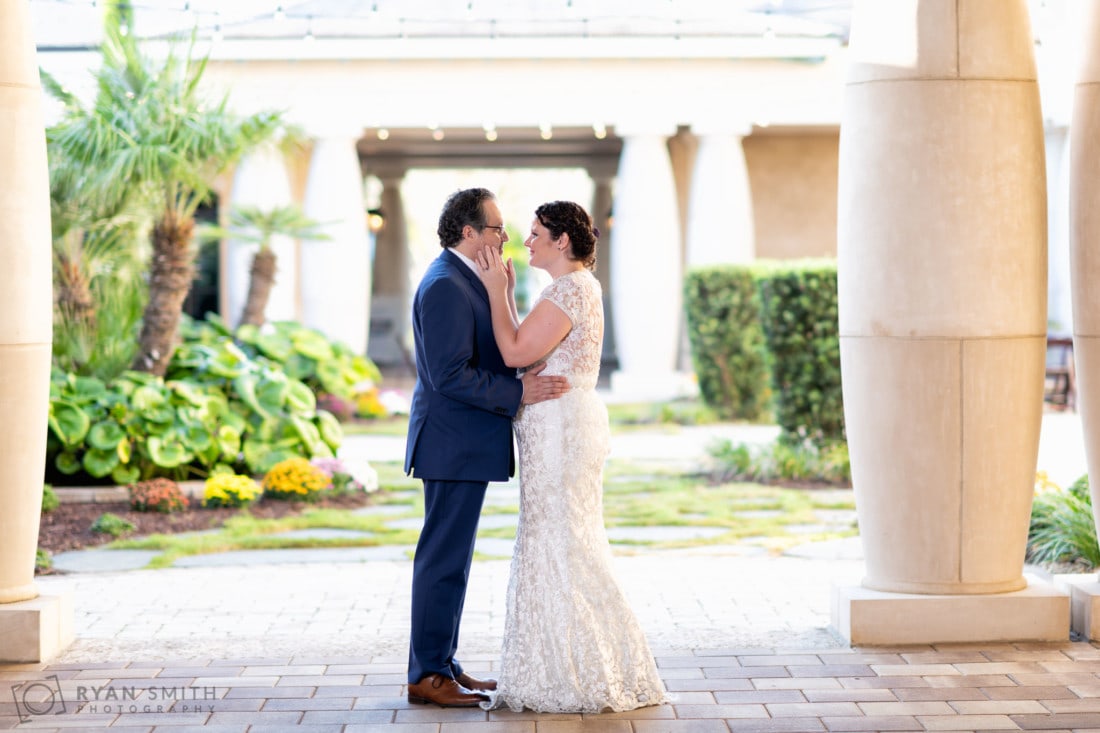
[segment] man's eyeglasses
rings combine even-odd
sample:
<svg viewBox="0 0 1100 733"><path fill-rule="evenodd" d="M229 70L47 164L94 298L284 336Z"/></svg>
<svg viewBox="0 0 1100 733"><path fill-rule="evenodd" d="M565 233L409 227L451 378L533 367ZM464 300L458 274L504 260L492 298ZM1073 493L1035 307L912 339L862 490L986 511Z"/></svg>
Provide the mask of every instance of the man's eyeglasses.
<svg viewBox="0 0 1100 733"><path fill-rule="evenodd" d="M487 225L483 225L483 228L489 228L498 230L499 234L504 237L505 231L505 227L502 225L491 225L485 224Z"/></svg>

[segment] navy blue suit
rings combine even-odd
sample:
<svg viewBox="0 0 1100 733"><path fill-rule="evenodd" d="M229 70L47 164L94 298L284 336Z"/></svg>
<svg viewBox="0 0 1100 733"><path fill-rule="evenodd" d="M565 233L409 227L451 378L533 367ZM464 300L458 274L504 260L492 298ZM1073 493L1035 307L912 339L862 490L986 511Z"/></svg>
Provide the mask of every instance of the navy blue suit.
<svg viewBox="0 0 1100 733"><path fill-rule="evenodd" d="M413 684L432 672L455 678L463 671L454 658L478 522L488 481L505 481L514 473L515 461L512 444L512 419L521 404L522 386L513 369L505 365L495 342L487 293L475 273L448 248L430 265L417 290L412 313L417 379L411 405L404 471L424 481L425 521L416 550L413 572L411 634L408 679Z"/></svg>

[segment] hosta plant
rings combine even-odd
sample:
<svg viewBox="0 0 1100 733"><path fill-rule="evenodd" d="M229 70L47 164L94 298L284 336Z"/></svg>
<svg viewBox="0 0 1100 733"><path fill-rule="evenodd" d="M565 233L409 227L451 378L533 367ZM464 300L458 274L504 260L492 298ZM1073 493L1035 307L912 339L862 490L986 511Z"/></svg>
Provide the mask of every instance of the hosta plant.
<svg viewBox="0 0 1100 733"><path fill-rule="evenodd" d="M97 480L125 484L158 477L178 479L209 475L217 466L258 474L289 457L331 457L342 441L342 429L333 415L317 409L313 392L301 382L290 378L270 362L251 359L230 341L215 346L185 345L179 348L172 362L168 379L131 371L108 383L55 370L52 377L47 458L49 478L58 484L70 475L69 484Z"/></svg>
<svg viewBox="0 0 1100 733"><path fill-rule="evenodd" d="M345 344L330 339L317 330L292 321L270 322L261 327L245 324L233 331L215 314L208 314L205 321L186 320L182 331L185 341L211 347L230 341L251 359L265 360L280 367L288 377L302 382L318 396L330 396L353 407L361 417L377 417L386 415L385 409L377 400L378 388L381 383L381 373L370 359L354 352Z"/></svg>

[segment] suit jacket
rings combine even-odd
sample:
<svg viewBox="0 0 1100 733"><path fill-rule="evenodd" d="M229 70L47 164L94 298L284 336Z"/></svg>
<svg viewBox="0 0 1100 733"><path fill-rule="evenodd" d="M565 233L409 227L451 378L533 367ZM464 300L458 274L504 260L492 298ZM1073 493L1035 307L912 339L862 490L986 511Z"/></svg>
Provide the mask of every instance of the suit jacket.
<svg viewBox="0 0 1100 733"><path fill-rule="evenodd" d="M412 399L404 471L422 479L466 481L504 481L515 472L515 460L512 444L512 419L521 404L522 386L515 369L504 364L493 334L488 294L475 273L448 248L430 265L417 290L412 312L417 380Z"/></svg>

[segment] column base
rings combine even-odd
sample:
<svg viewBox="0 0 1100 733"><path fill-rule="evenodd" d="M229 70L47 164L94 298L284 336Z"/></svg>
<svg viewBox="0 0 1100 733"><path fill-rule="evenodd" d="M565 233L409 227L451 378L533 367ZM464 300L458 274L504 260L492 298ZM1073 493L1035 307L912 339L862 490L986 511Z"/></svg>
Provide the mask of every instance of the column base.
<svg viewBox="0 0 1100 733"><path fill-rule="evenodd" d="M1053 576L1055 585L1069 593L1071 600L1071 629L1088 641L1100 639L1100 585L1097 574L1061 574Z"/></svg>
<svg viewBox="0 0 1100 733"><path fill-rule="evenodd" d="M610 383L611 393L615 400L621 402L644 402L696 397L699 393L698 384L693 374L686 372L667 372L663 373L643 372L629 372L620 370L612 373Z"/></svg>
<svg viewBox="0 0 1100 733"><path fill-rule="evenodd" d="M44 662L56 656L74 641L74 606L71 590L49 595L41 595L33 599L0 605L0 663L31 663Z"/></svg>
<svg viewBox="0 0 1100 733"><path fill-rule="evenodd" d="M932 595L882 592L855 586L836 587L833 591L831 621L834 629L852 646L984 642L1038 641L1065 641L1069 638L1070 594L1029 574L1027 588L1015 592L975 595Z"/></svg>

